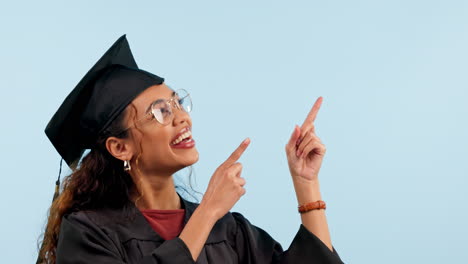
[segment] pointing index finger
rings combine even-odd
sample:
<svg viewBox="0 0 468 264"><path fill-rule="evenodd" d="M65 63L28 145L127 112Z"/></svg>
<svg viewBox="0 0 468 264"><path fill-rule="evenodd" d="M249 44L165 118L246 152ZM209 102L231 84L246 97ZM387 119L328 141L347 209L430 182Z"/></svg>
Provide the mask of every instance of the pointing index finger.
<svg viewBox="0 0 468 264"><path fill-rule="evenodd" d="M308 114L302 126L303 127L306 125L315 121L317 115L323 101L323 97L320 96L315 102L312 108Z"/></svg>
<svg viewBox="0 0 468 264"><path fill-rule="evenodd" d="M242 155L249 145L250 143L250 139L248 138L246 138L239 146L228 158L224 163L225 164L229 166L230 165L234 164Z"/></svg>

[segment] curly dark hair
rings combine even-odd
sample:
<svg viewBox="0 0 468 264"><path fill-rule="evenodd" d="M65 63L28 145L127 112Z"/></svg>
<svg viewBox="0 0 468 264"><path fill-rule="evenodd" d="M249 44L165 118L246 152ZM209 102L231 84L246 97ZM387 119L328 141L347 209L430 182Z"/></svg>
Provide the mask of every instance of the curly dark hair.
<svg viewBox="0 0 468 264"><path fill-rule="evenodd" d="M129 174L122 169L122 162L111 155L107 150L105 144L108 137L112 136L120 138L128 138L128 131L123 131L124 120L127 110L125 110L113 121L109 128L100 135L94 148L82 159L78 168L73 171L69 176L65 177L62 186L62 191L58 197L54 200L50 208L46 230L43 236L42 245L39 252L38 263L54 264L56 261L56 249L58 241L61 222L64 215L76 211L94 209L105 207L122 207L130 198L130 190L133 188L134 184Z"/></svg>

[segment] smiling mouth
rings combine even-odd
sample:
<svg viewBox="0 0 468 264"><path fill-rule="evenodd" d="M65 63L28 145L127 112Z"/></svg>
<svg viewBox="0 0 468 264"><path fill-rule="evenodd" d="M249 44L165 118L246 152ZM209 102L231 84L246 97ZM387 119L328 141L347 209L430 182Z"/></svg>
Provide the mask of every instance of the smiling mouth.
<svg viewBox="0 0 468 264"><path fill-rule="evenodd" d="M186 127L186 131L180 134L176 139L171 142L171 145L177 145L184 142L188 142L188 141L192 140L192 135L191 131L187 128Z"/></svg>

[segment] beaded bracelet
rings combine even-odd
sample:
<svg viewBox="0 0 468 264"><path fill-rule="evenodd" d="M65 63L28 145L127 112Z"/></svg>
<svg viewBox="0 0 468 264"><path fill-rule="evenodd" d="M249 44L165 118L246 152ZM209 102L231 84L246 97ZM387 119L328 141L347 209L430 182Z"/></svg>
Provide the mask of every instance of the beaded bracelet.
<svg viewBox="0 0 468 264"><path fill-rule="evenodd" d="M302 213L300 214L313 210L326 209L326 204L324 201L320 200L317 201L308 203L299 206L298 209L299 213Z"/></svg>

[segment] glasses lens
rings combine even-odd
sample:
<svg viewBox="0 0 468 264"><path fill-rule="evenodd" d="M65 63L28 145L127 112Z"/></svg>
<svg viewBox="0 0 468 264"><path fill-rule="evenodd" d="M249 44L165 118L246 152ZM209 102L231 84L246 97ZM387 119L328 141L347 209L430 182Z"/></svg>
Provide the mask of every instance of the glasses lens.
<svg viewBox="0 0 468 264"><path fill-rule="evenodd" d="M156 120L161 124L166 125L170 123L173 117L172 109L167 100L159 99L152 104L152 109L151 111ZM192 102L190 96L186 90L182 89L176 91L176 94L171 102L178 104L181 108L183 110L187 112L191 112L192 108Z"/></svg>
<svg viewBox="0 0 468 264"><path fill-rule="evenodd" d="M182 89L180 89L176 91L178 99L178 103L184 111L188 112L188 113L192 111L192 102L191 98L189 94L186 90Z"/></svg>
<svg viewBox="0 0 468 264"><path fill-rule="evenodd" d="M152 104L152 112L156 120L160 123L164 125L168 124L171 120L172 113L169 105L163 100L159 100Z"/></svg>

